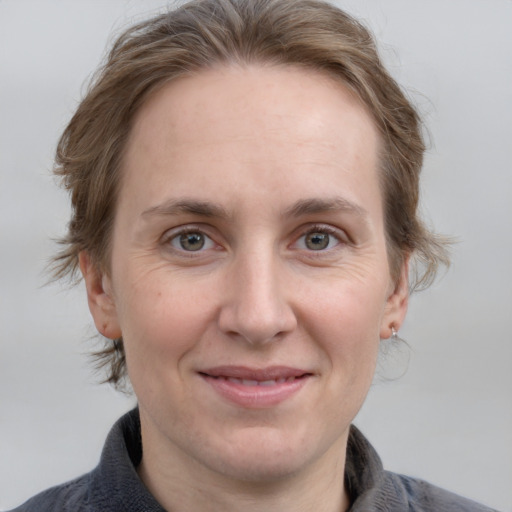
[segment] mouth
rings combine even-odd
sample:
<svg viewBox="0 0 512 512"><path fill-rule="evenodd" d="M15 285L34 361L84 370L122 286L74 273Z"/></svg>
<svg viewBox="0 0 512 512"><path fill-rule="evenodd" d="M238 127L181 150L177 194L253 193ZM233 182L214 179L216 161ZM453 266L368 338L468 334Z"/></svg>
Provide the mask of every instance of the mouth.
<svg viewBox="0 0 512 512"><path fill-rule="evenodd" d="M238 406L252 408L263 408L273 406L291 398L299 392L314 374L302 369L279 366L268 367L263 369L256 369L238 366L222 366L197 372L209 386L223 399Z"/></svg>
<svg viewBox="0 0 512 512"><path fill-rule="evenodd" d="M206 374L201 374L207 377L210 377L217 380L222 380L230 382L236 384L246 386L261 386L266 387L273 386L285 383L289 383L302 378L306 377L306 374L296 377L281 378L264 380L247 379L243 379L232 377L217 376L213 376Z"/></svg>

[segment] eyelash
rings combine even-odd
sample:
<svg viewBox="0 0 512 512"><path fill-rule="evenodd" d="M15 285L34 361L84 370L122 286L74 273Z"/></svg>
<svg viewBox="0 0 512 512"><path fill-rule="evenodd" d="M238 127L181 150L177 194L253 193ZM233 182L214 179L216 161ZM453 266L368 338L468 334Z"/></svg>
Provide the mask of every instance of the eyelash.
<svg viewBox="0 0 512 512"><path fill-rule="evenodd" d="M191 250L187 251L186 249L172 246L175 240L178 244L181 236L196 234L203 236L205 242L203 243L210 245L217 245L211 237L207 235L204 229L198 226L187 226L182 228L173 229L165 233L161 241L162 245L166 246L171 251L187 257L197 257L198 254L204 252L203 246L196 251ZM205 249L211 249L214 247L208 247Z"/></svg>
<svg viewBox="0 0 512 512"><path fill-rule="evenodd" d="M318 233L322 234L326 234L335 239L337 243L334 247L330 247L323 249L316 250L304 248L305 251L312 256L317 257L321 256L322 253L324 253L336 250L341 245L346 245L348 242L348 237L345 235L341 236L344 232L331 226L322 224L318 224L316 225L308 226L306 230L302 230L302 234L298 237L294 243L295 244L309 235Z"/></svg>
<svg viewBox="0 0 512 512"><path fill-rule="evenodd" d="M166 232L162 238L161 243L173 252L183 257L197 257L206 250L214 249L216 247L201 247L195 251L173 246L173 241L179 243L180 237L190 234L198 234L204 237L206 244L218 247L220 246L206 233L204 228L197 226L186 226L186 227L174 229ZM322 253L330 252L335 250L341 245L346 245L349 241L346 235L341 236L344 232L327 224L309 225L306 229L301 229L300 234L290 246L292 247L309 235L317 233L324 234L334 238L337 242L335 246L317 250L311 249L305 247L299 248L314 257L320 257Z"/></svg>

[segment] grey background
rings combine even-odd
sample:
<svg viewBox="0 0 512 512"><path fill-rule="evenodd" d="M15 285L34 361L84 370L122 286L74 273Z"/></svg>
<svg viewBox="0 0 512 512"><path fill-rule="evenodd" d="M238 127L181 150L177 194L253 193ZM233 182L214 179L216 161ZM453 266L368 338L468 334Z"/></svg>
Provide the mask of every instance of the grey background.
<svg viewBox="0 0 512 512"><path fill-rule="evenodd" d="M425 117L432 139L424 173L423 211L439 231L459 236L450 270L433 288L414 297L402 336L408 341L411 350L389 355L366 403L356 421L377 448L388 468L423 478L504 511L512 511L512 335L510 327L512 312L512 144L512 1L506 0L346 0L337 3L368 23L381 43L383 56L395 77L405 86ZM105 386L99 386L85 355L92 345L93 331L82 285L69 291L59 285L45 286L44 264L55 249L50 237L62 235L68 215L67 198L50 177L52 154L59 134L79 100L86 79L99 63L112 32L161 9L164 1L92 0L0 0L0 510L15 506L36 492L86 471L95 466L106 434L115 419L135 403ZM398 380L389 380L403 371L409 357L408 372Z"/></svg>

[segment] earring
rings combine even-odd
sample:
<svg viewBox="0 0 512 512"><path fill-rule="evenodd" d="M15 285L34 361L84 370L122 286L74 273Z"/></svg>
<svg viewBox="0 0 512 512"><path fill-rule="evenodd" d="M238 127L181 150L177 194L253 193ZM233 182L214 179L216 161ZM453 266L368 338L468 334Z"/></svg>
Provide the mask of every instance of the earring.
<svg viewBox="0 0 512 512"><path fill-rule="evenodd" d="M398 340L398 333L395 329L393 324L391 327L392 334L391 337L394 341Z"/></svg>

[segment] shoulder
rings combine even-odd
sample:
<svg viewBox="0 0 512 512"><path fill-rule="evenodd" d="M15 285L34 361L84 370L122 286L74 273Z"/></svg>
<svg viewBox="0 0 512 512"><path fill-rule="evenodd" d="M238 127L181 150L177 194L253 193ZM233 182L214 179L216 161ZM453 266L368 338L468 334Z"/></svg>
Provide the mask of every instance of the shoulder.
<svg viewBox="0 0 512 512"><path fill-rule="evenodd" d="M87 502L90 474L88 474L63 484L48 489L36 495L21 505L9 512L89 512L89 508Z"/></svg>
<svg viewBox="0 0 512 512"><path fill-rule="evenodd" d="M141 481L136 470L142 455L142 447L140 435L140 424L138 410L136 408L122 417L112 428L105 443L99 463L95 469L83 476L69 482L49 489L35 496L11 512L101 512L108 511L137 512L141 510L148 512L163 512L163 510Z"/></svg>
<svg viewBox="0 0 512 512"><path fill-rule="evenodd" d="M400 511L409 512L496 512L489 508L421 480L384 470L380 457L368 441L356 427L352 426L349 437L345 471L345 481L354 502L349 512L396 512Z"/></svg>
<svg viewBox="0 0 512 512"><path fill-rule="evenodd" d="M404 493L408 504L408 510L411 512L432 512L436 511L453 512L496 512L490 508L431 484L422 480L385 471L386 487L396 493Z"/></svg>

